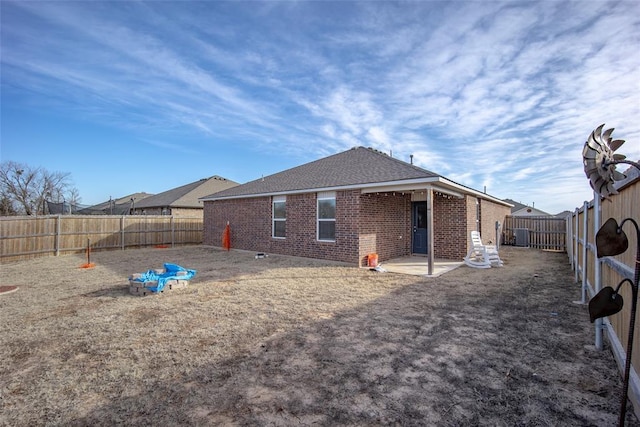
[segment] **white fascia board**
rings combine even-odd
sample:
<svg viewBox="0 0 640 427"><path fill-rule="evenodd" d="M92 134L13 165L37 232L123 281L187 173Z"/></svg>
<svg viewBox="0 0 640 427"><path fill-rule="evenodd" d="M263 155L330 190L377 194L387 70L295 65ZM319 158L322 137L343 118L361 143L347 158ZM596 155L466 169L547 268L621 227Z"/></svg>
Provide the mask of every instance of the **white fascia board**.
<svg viewBox="0 0 640 427"><path fill-rule="evenodd" d="M457 189L465 193L481 198L509 207L513 207L513 205L509 203L495 197L489 195L485 193L472 189L448 180L444 178L440 177L439 182L444 185Z"/></svg>
<svg viewBox="0 0 640 427"><path fill-rule="evenodd" d="M362 191L363 194L369 193L392 192L408 192L424 190L432 190L436 191L459 198L463 198L465 196L460 193L441 186L433 185L435 183L422 183L418 184L412 184L394 185L384 186L376 185L375 187L363 188Z"/></svg>
<svg viewBox="0 0 640 427"><path fill-rule="evenodd" d="M405 191L422 190L431 188L433 184L437 182L437 177L432 178L425 178L406 180L366 184L360 186L362 194L363 193L393 192L394 191L398 192Z"/></svg>
<svg viewBox="0 0 640 427"><path fill-rule="evenodd" d="M363 193L420 190L431 188L436 191L456 197L463 198L465 194L489 200L511 208L513 205L482 192L473 189L448 180L439 176L437 177L425 178L401 181L395 181L383 183L378 183L360 186Z"/></svg>
<svg viewBox="0 0 640 427"><path fill-rule="evenodd" d="M241 195L218 197L214 197L204 198L200 200L207 201L231 200L238 199L244 199L262 197L270 197L274 196L298 194L313 193L331 191L336 191L348 189L357 189L362 187L360 186L345 186L341 187L327 187L308 189L293 190L276 192L260 193Z"/></svg>

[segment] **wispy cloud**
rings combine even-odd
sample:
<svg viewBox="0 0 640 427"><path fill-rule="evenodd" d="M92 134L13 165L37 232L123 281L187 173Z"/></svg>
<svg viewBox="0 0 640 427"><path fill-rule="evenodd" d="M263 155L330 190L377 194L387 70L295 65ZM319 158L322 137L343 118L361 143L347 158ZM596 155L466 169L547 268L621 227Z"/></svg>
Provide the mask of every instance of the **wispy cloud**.
<svg viewBox="0 0 640 427"><path fill-rule="evenodd" d="M246 3L224 2L79 3L3 2L2 98L70 110L89 121L108 119L113 125L136 133L166 132L199 136L209 144L230 144L245 147L245 156L286 153L304 162L357 145L370 145L408 161L411 153L416 164L469 186L528 203L538 200L540 208L558 212L591 197L587 180L583 177L580 150L590 131L601 123L617 127L615 134L630 141L622 148L629 157L640 159L640 54L640 4L634 2L540 2L467 2L325 2ZM175 142L163 143L158 136L132 139L179 151Z"/></svg>

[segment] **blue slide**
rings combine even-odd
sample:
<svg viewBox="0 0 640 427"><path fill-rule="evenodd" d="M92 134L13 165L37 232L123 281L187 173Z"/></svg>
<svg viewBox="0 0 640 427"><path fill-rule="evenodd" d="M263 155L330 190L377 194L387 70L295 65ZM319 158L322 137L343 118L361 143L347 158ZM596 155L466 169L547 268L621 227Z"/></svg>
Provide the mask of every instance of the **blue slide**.
<svg viewBox="0 0 640 427"><path fill-rule="evenodd" d="M158 274L153 270L149 270L146 272L141 274L141 277L132 280L135 281L145 283L143 282L157 281L159 285L147 288L153 292L159 292L163 290L168 280L189 280L195 276L197 271L195 270L186 269L178 265L169 263L164 263L165 273ZM177 275L178 272L186 272L186 274Z"/></svg>

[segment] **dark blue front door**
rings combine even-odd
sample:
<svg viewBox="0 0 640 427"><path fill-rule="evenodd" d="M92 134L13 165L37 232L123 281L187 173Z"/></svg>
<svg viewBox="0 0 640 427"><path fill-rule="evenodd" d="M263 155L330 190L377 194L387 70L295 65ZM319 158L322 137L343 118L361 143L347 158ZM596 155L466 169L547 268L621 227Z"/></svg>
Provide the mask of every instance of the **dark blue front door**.
<svg viewBox="0 0 640 427"><path fill-rule="evenodd" d="M413 235L412 253L427 254L427 206L426 202L413 202L412 207L413 215L412 213Z"/></svg>

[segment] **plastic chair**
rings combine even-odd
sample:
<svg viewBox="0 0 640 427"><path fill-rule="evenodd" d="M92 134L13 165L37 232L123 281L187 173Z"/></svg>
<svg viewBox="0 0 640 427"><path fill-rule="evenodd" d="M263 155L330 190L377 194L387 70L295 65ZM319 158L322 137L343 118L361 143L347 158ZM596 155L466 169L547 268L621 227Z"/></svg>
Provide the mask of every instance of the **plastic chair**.
<svg viewBox="0 0 640 427"><path fill-rule="evenodd" d="M468 254L464 259L465 264L471 267L480 268L502 267L504 264L500 258L498 252L497 247L493 245L483 245L479 231L471 231L471 247Z"/></svg>

